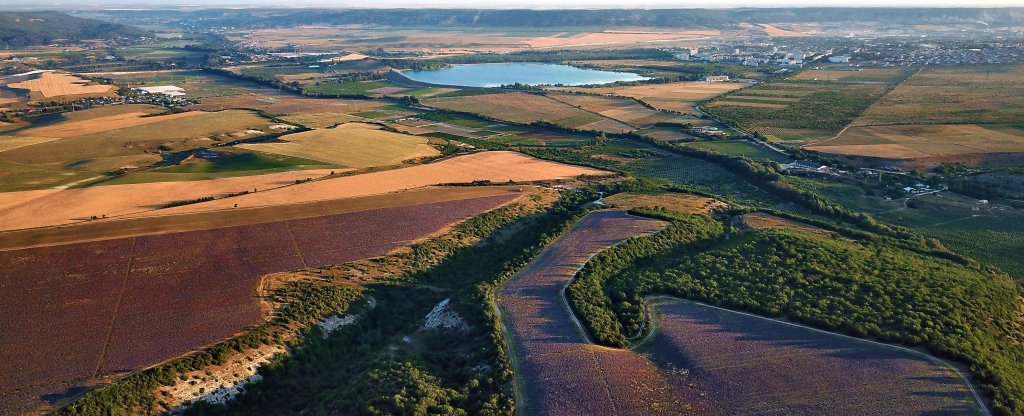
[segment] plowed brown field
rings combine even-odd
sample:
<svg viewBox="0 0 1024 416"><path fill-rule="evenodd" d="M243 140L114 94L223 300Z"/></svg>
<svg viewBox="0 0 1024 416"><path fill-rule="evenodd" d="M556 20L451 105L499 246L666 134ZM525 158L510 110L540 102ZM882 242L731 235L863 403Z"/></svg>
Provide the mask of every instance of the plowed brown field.
<svg viewBox="0 0 1024 416"><path fill-rule="evenodd" d="M0 414L15 414L30 411L50 399L69 394L101 377L142 368L225 338L261 321L263 313L255 293L260 276L270 273L339 263L383 255L395 248L435 232L455 222L505 204L521 194L509 193L494 196L388 208L242 226L6 251L0 251L0 358L5 364L0 367Z"/></svg>

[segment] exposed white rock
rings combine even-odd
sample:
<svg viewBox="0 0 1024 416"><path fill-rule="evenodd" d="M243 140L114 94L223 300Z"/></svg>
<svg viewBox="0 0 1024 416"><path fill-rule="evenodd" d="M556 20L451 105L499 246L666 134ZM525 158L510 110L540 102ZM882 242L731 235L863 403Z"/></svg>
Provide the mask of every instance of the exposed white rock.
<svg viewBox="0 0 1024 416"><path fill-rule="evenodd" d="M423 327L425 329L437 329L442 328L463 331L468 331L470 328L454 309L450 305L450 298L440 301L426 316L426 320Z"/></svg>

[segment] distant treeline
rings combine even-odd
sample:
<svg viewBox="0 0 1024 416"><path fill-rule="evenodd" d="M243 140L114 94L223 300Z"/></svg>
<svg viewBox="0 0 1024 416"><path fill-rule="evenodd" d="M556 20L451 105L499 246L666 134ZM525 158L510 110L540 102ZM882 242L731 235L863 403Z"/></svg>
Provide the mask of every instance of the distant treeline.
<svg viewBox="0 0 1024 416"><path fill-rule="evenodd" d="M566 27L580 26L601 27L664 27L717 28L734 27L741 23L816 23L943 24L974 24L979 26L1015 24L1024 18L1024 8L969 8L962 9L940 8L793 8L761 9L749 8L745 9L674 9L652 10L631 9L623 10L483 10L461 9L262 9L229 10L225 9L140 11L136 10L111 10L99 12L113 20L130 22L153 17L176 20L181 24L193 26L199 24L208 27L287 27L312 24L332 24L336 25L359 24L417 27Z"/></svg>
<svg viewBox="0 0 1024 416"><path fill-rule="evenodd" d="M134 27L91 19L80 18L57 12L0 12L0 49L5 49L50 44L57 40L106 39L129 38L137 38L152 34L148 32Z"/></svg>

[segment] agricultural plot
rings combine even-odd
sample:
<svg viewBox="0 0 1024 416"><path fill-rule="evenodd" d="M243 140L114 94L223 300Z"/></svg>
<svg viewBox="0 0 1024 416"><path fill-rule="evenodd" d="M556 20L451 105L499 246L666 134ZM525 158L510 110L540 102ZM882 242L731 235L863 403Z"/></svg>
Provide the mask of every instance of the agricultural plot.
<svg viewBox="0 0 1024 416"><path fill-rule="evenodd" d="M630 99L626 99L593 95L577 94L549 93L548 97L626 124L636 128L648 128L657 123L669 122L684 123L690 119L669 113L652 110Z"/></svg>
<svg viewBox="0 0 1024 416"><path fill-rule="evenodd" d="M717 195L722 195L736 200L758 203L768 202L781 203L780 201L741 178L733 174L716 164L697 159L679 155L669 155L635 161L629 164L629 169L639 174L650 176L676 183L687 184Z"/></svg>
<svg viewBox="0 0 1024 416"><path fill-rule="evenodd" d="M672 83L614 87L572 88L566 90L596 94L626 96L642 100L656 108L690 114L697 114L693 107L696 102L702 101L749 85L744 83L720 82L678 82Z"/></svg>
<svg viewBox="0 0 1024 416"><path fill-rule="evenodd" d="M141 71L127 72L95 73L94 76L112 79L114 83L126 87L173 85L184 89L188 97L202 99L247 94L254 91L265 89L256 84L232 79L227 77L198 70L166 70L164 71ZM268 88L267 91L277 91Z"/></svg>
<svg viewBox="0 0 1024 416"><path fill-rule="evenodd" d="M500 151L477 153L410 167L327 179L205 202L186 205L136 215L134 216L163 215L287 205L375 195L445 184L463 184L477 182L488 182L495 183L549 181L573 179L582 175L609 175L604 171L537 159L517 153Z"/></svg>
<svg viewBox="0 0 1024 416"><path fill-rule="evenodd" d="M930 67L911 76L867 109L854 125L836 138L807 148L811 150L883 163L894 162L902 164L933 165L943 162L959 162L968 164L1017 165L1024 148L1024 131L1018 123L1024 115L1024 87L1019 81L1024 74L1024 67L998 65L963 67Z"/></svg>
<svg viewBox="0 0 1024 416"><path fill-rule="evenodd" d="M59 227L35 228L2 232L5 238L0 240L0 250L46 246L92 241L108 240L128 237L212 229L322 216L403 206L465 200L509 194L532 195L538 188L517 186L455 186L451 187L432 187L386 194L292 204L183 214L172 216L155 216L120 219L116 221L94 221Z"/></svg>
<svg viewBox="0 0 1024 416"><path fill-rule="evenodd" d="M763 213L751 213L742 215L739 219L740 223L745 227L756 230L774 228L801 231L813 234L828 236L834 232L827 230L799 222L776 216Z"/></svg>
<svg viewBox="0 0 1024 416"><path fill-rule="evenodd" d="M717 200L690 194L677 193L651 194L620 193L604 198L604 202L618 208L625 209L663 207L675 212L679 212L691 214L706 214L717 208L727 207L727 205Z"/></svg>
<svg viewBox="0 0 1024 416"><path fill-rule="evenodd" d="M1024 152L1024 128L1012 125L976 124L905 124L901 125L858 126L849 128L837 138L805 147L806 149L834 155L890 160L917 161L924 164L937 164L943 161L967 163L973 165L981 163L1013 163L1017 158L1012 154Z"/></svg>
<svg viewBox="0 0 1024 416"><path fill-rule="evenodd" d="M88 97L113 96L113 85L93 84L89 81L70 74L47 71L28 76L26 80L7 84L7 88L27 90L30 101L38 101L71 100Z"/></svg>
<svg viewBox="0 0 1024 416"><path fill-rule="evenodd" d="M665 226L663 222L626 215L620 211L600 211L588 215L575 227L543 252L502 289L498 298L498 304L507 324L506 336L510 339L520 389L518 399L530 415L620 414L625 415L678 414L700 414L689 407L684 390L674 388L650 361L632 352L599 348L583 343L573 318L560 299L562 288L591 254L629 237L654 232Z"/></svg>
<svg viewBox="0 0 1024 416"><path fill-rule="evenodd" d="M0 356L9 363L0 370L0 413L26 413L44 404L41 395L51 398L70 395L100 378L135 370L228 337L261 320L265 315L256 292L262 274L340 263L383 255L401 245L435 232L452 223L505 204L520 194L507 194L473 199L406 206L235 227L0 252L0 313L9 319L0 320L5 342L0 344Z"/></svg>
<svg viewBox="0 0 1024 416"><path fill-rule="evenodd" d="M111 218L135 214L150 213L170 204L210 197L218 197L261 189L265 191L283 186L294 185L295 181L326 176L332 171L326 170L306 170L271 174L182 182L162 182L98 186L74 189L50 189L0 193L0 230L8 230L41 227L81 222L94 216Z"/></svg>
<svg viewBox="0 0 1024 416"><path fill-rule="evenodd" d="M514 92L493 94L437 98L423 99L424 103L441 108L474 113L497 119L520 123L530 123L541 121L552 123L565 127L614 132L620 132L632 130L630 126L542 95Z"/></svg>
<svg viewBox="0 0 1024 416"><path fill-rule="evenodd" d="M890 84L899 82L907 76L909 70L905 68L894 67L890 68L859 68L837 67L826 67L806 70L795 75L790 79L805 81L834 82L863 83L883 83Z"/></svg>
<svg viewBox="0 0 1024 416"><path fill-rule="evenodd" d="M1024 83L1020 82L1024 74L1024 66L1014 65L981 65L958 67L929 67L913 75L871 106L855 124L859 126L864 126L912 123L917 124L998 124L1019 122L1024 116Z"/></svg>
<svg viewBox="0 0 1024 416"><path fill-rule="evenodd" d="M382 130L379 126L360 123L348 123L330 129L314 130L283 136L284 142L249 144L242 144L237 147L269 153L316 160L351 168L363 168L394 165L414 159L440 156L440 152L427 144L428 139Z"/></svg>
<svg viewBox="0 0 1024 416"><path fill-rule="evenodd" d="M706 111L725 122L749 131L759 132L770 140L779 140L800 142L826 139L834 136L857 117L885 92L885 86L872 84L837 84L787 80L753 86L736 93L719 97L704 106Z"/></svg>
<svg viewBox="0 0 1024 416"><path fill-rule="evenodd" d="M129 172L120 176L106 177L99 181L89 183L88 186L161 182L179 182L227 178L251 175L260 175L296 171L325 170L329 169L338 172L343 172L348 170L335 165L313 160L247 150L235 147L217 147L216 150L203 149L195 152L179 162L168 166Z"/></svg>
<svg viewBox="0 0 1024 416"><path fill-rule="evenodd" d="M662 371L673 371L683 376L668 378L679 388L694 384L702 393L707 405L722 414L822 414L845 415L935 414L983 414L965 382L952 368L937 363L915 352L769 320L762 318L679 300L667 300L657 304L660 324L646 351Z"/></svg>
<svg viewBox="0 0 1024 416"><path fill-rule="evenodd" d="M708 141L689 143L686 146L707 150L712 150L730 156L743 156L758 160L768 160L787 164L790 160L787 156L758 145L742 140L729 140L727 141Z"/></svg>
<svg viewBox="0 0 1024 416"><path fill-rule="evenodd" d="M197 112L186 112L173 114L155 115L164 111L161 107L146 105L125 105L119 106L100 107L81 111L50 116L43 116L45 121L40 122L38 127L30 127L18 130L14 135L21 136L59 138L74 137L104 132L117 129L137 126L201 114Z"/></svg>
<svg viewBox="0 0 1024 416"><path fill-rule="evenodd" d="M99 120L64 121L49 125L19 131L18 135L37 136L43 134L66 134L62 139L18 148L0 153L0 160L13 163L52 167L75 171L107 172L127 167L146 166L162 160L161 154L206 147L216 144L271 134L276 131L271 126L275 124L251 111L228 110L219 112L188 112L155 117L143 117L138 114L122 114ZM74 135L77 127L83 126L81 135ZM107 125L115 121L119 124ZM186 117L189 122L182 122Z"/></svg>

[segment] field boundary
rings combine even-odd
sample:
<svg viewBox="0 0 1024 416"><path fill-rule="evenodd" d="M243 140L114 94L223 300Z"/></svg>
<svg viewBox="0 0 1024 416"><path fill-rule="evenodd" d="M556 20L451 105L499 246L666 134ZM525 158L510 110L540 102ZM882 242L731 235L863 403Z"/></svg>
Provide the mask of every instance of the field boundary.
<svg viewBox="0 0 1024 416"><path fill-rule="evenodd" d="M108 328L104 341L92 378L98 377L105 361L113 335L114 330L120 310L126 296L127 290L130 283L131 271L135 256L135 250L138 239L132 236L132 245L130 249L125 274L114 309L111 314L111 322Z"/></svg>
<svg viewBox="0 0 1024 416"><path fill-rule="evenodd" d="M829 331L801 324L740 311L733 310L712 305L697 301L666 295L651 295L644 298L649 303L650 327L647 333L625 350L636 350L651 340L657 331L657 314L656 306L659 301L670 300L687 302L715 309L809 330L819 333L836 336L841 338L864 342L874 345L909 353L952 371L964 384L970 393L980 414L987 416L992 416L986 401L979 394L972 381L958 368L953 363L927 353L911 348ZM569 311L570 317L578 332L582 333L582 340L587 344L602 348L617 349L596 344L591 340L585 328L574 312L565 294L566 289L574 281L578 274L594 256L627 241L626 239L605 248L589 256L583 264L578 267L569 280L560 290L560 298L563 308ZM632 215L627 213L627 215L640 218L647 218Z"/></svg>
<svg viewBox="0 0 1024 416"><path fill-rule="evenodd" d="M924 352L911 348L848 335L829 331L793 322L763 316L751 313L724 308L702 302L666 295L652 295L644 298L649 301L653 310L659 302L670 300L690 303L718 310L750 317L808 330L819 333L866 343L912 354L951 370L964 383L974 400L979 412L986 416L992 416L986 403L978 393L971 381L952 363ZM643 338L645 342L656 333L656 325L652 325L652 330Z"/></svg>

